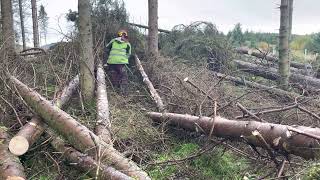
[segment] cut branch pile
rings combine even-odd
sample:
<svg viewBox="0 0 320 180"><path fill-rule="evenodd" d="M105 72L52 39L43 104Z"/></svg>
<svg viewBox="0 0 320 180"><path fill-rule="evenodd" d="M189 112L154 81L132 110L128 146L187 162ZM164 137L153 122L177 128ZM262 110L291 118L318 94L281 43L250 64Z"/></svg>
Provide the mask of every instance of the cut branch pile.
<svg viewBox="0 0 320 180"><path fill-rule="evenodd" d="M138 57L136 56L136 65L142 76L143 80L150 92L151 96L160 112L150 112L146 115L156 122L175 125L190 130L207 134L211 139L211 135L245 142L252 146L264 148L275 163L280 167L276 156L292 154L308 159L319 159L320 149L318 141L320 140L320 129L303 126L295 126L267 123L260 115L296 108L303 112L307 113L314 118L320 120L319 115L310 111L302 106L297 101L298 94L248 81L238 78L217 73L215 75L221 79L217 84L207 89L200 86L188 78L182 80L177 76L182 86L186 89L190 85L200 95L190 99L191 102L201 97L201 103L195 111L199 111L199 116L168 113L158 92L162 92L160 88L165 86L160 83L159 89L156 90L144 70ZM78 169L88 173L92 177L96 179L151 179L148 175L132 161L126 158L113 147L113 143L105 78L104 68L100 64L97 68L96 90L97 110L97 121L94 133L64 111L60 109L67 103L79 85L79 77L72 80L55 101L51 102L46 99L11 75L7 75L8 83L25 102L36 114L15 136L8 145L8 136L0 126L0 162L5 162L0 165L0 179L7 179L11 176L24 179L23 167L16 156L26 153L45 131L50 137L52 146L57 151L62 152L66 161ZM240 119L250 117L263 122L251 121L237 121L217 116L217 106L221 109L233 103L230 102L223 106L217 104L218 99L212 92L216 86L224 79L247 86L261 89L280 96L286 96L291 100L295 98L297 103L286 107L263 111L252 111L236 100L234 101L244 114L236 118ZM210 107L214 112L212 117L207 117L200 115L206 99ZM308 85L315 85L318 89L320 85L316 86L318 82L308 79L299 79L298 83L307 81ZM177 96L170 87L165 87L172 95ZM277 80L278 76L271 70L271 76ZM235 61L244 69L242 62ZM259 67L250 66L251 70ZM7 151L8 146L11 152Z"/></svg>
<svg viewBox="0 0 320 180"><path fill-rule="evenodd" d="M308 159L319 159L319 145L318 140L320 140L320 129L303 126L291 126L272 123L268 123L259 117L260 113L252 113L238 102L237 104L247 116L245 117L251 116L256 119L265 122L249 121L239 121L231 120L218 116L214 112L214 117L195 116L170 113L163 113L151 112L146 114L148 116L158 123L170 124L182 127L191 130L204 133L210 136L211 134L220 137L238 140L247 142L248 144L263 148L267 150L272 160L276 155L283 154L286 158L288 154L293 154ZM240 79L223 75L218 73L217 75L221 80L225 79L233 81L237 83L244 84L248 83L255 88L260 88L264 90L270 90L271 93L275 93L281 96L287 96L291 99L295 97L296 101L300 94L293 93L270 87L265 86L255 83L244 81ZM299 103L296 105L285 108L280 108L278 111L300 107ZM209 93L196 87L202 94L206 95ZM312 117L317 118L317 115L307 110ZM192 87L195 87L194 83L190 83ZM165 87L166 89L170 89L169 87ZM215 110L216 106L213 107Z"/></svg>
<svg viewBox="0 0 320 180"><path fill-rule="evenodd" d="M244 79L231 76L222 74L220 73L216 73L216 76L219 78L234 82L235 83L241 85L247 86L252 88L266 90L266 91L272 93L270 94L275 94L280 96L284 96L290 98L294 98L300 96L299 94L293 92L289 92L275 87L272 87L264 85L254 82L249 81Z"/></svg>

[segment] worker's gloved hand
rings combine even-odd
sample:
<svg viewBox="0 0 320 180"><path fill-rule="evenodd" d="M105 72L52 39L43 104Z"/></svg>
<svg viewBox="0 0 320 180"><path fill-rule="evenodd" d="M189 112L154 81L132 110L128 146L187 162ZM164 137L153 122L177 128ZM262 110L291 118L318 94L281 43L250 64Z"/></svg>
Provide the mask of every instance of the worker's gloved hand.
<svg viewBox="0 0 320 180"><path fill-rule="evenodd" d="M107 67L109 65L107 64L103 64L103 67Z"/></svg>

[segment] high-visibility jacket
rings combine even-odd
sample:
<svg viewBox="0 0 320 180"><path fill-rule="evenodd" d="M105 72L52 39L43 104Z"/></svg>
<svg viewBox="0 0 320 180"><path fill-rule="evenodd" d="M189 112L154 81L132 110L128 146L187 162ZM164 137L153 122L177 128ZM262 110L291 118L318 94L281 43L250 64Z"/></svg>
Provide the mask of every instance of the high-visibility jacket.
<svg viewBox="0 0 320 180"><path fill-rule="evenodd" d="M120 38L114 38L116 39L112 39L106 46L111 46L111 48L107 62L109 64L129 64L129 60L128 59L131 54L131 46L129 42L122 41Z"/></svg>

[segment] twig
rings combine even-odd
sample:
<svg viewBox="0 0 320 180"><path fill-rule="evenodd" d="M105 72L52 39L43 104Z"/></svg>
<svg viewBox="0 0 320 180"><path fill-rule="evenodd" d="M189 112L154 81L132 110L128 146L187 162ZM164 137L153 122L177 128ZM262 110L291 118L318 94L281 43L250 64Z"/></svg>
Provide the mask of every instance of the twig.
<svg viewBox="0 0 320 180"><path fill-rule="evenodd" d="M283 172L286 162L286 160L284 159L281 164L280 168L277 174L277 178L280 178L282 176Z"/></svg>
<svg viewBox="0 0 320 180"><path fill-rule="evenodd" d="M299 104L295 104L293 105L284 107L275 109L268 110L262 111L255 113L252 114L256 116L261 115L271 113L284 111L292 109L297 107L298 105ZM239 119L250 117L248 116L250 115L246 114L242 116L238 116L234 118Z"/></svg>
<svg viewBox="0 0 320 180"><path fill-rule="evenodd" d="M188 76L187 79L186 77L183 81L189 84L201 92L202 94L207 96L210 100L214 101L216 100L209 95L203 90L195 84L189 80Z"/></svg>
<svg viewBox="0 0 320 180"><path fill-rule="evenodd" d="M299 130L299 129L288 126L287 125L287 129L290 131L296 132L296 133L304 135L308 137L313 138L319 140L320 140L320 136L319 136L312 134Z"/></svg>
<svg viewBox="0 0 320 180"><path fill-rule="evenodd" d="M0 97L3 101L4 101L11 107L14 112L19 123L22 128L23 126L23 124L19 117L18 113L17 112L11 103L6 100L6 99L1 96Z"/></svg>
<svg viewBox="0 0 320 180"><path fill-rule="evenodd" d="M307 113L318 120L319 121L320 121L320 117L316 114L312 112L301 106L298 106L297 108L302 111Z"/></svg>
<svg viewBox="0 0 320 180"><path fill-rule="evenodd" d="M254 114L248 110L241 104L239 102L235 105L237 105L237 108L238 106L241 110L247 114L248 114L254 118L255 119L261 122L266 122L266 121L258 117Z"/></svg>
<svg viewBox="0 0 320 180"><path fill-rule="evenodd" d="M31 63L32 69L33 69L34 79L33 77L34 82L33 86L36 87L36 73L33 63Z"/></svg>

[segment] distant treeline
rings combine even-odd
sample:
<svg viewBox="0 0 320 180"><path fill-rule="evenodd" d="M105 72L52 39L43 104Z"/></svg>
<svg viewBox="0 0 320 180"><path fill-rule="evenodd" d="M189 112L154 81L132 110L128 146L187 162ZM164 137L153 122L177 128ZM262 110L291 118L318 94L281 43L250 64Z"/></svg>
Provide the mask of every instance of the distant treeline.
<svg viewBox="0 0 320 180"><path fill-rule="evenodd" d="M268 48L273 48L278 49L278 33L255 32L246 30L247 31L243 31L240 23L239 23L235 25L235 26L232 30L228 32L227 36L234 46L246 46L252 48L259 48L263 49ZM297 35L293 34L291 38L292 38L290 44L291 49L298 51L304 51L306 48L308 52L315 53L319 53L320 51L320 33L313 33L315 34L303 35Z"/></svg>

